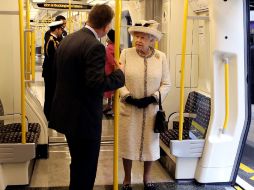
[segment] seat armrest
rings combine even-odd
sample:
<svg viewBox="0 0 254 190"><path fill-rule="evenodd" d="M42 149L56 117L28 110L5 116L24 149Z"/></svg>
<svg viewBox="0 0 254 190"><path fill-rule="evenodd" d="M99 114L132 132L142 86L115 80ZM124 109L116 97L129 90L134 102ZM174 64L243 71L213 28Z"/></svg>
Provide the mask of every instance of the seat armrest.
<svg viewBox="0 0 254 190"><path fill-rule="evenodd" d="M168 116L168 121L178 121L176 120L180 117L180 113L179 112L175 112L171 114ZM183 113L183 116L187 118L196 118L197 114L193 113Z"/></svg>
<svg viewBox="0 0 254 190"><path fill-rule="evenodd" d="M11 114L7 114L0 116L0 120L10 120L17 119L21 119L22 115L23 114L18 113L15 113ZM27 122L28 120L28 118L26 117Z"/></svg>
<svg viewBox="0 0 254 190"><path fill-rule="evenodd" d="M21 120L22 114L18 113L14 113L12 114L7 114L0 116L0 120L8 121L15 120L19 120L21 123ZM28 118L26 117L25 116L26 120L26 127L28 127Z"/></svg>
<svg viewBox="0 0 254 190"><path fill-rule="evenodd" d="M202 156L203 148L204 148L205 140L203 139L194 140L190 139L191 140L181 140L183 141L175 140L171 140L170 143L170 148L171 154L177 157L193 157L191 158L197 157L197 158Z"/></svg>

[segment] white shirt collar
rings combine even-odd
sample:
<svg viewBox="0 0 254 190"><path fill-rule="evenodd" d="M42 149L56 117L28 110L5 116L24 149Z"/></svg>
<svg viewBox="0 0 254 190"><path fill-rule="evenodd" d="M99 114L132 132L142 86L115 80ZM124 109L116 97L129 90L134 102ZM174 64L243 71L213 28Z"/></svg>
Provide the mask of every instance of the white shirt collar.
<svg viewBox="0 0 254 190"><path fill-rule="evenodd" d="M49 33L56 38L58 37L53 33Z"/></svg>
<svg viewBox="0 0 254 190"><path fill-rule="evenodd" d="M95 36L99 41L101 39L99 38L97 33L96 32L93 28L86 24L85 27L86 28L87 28L91 31L92 31Z"/></svg>

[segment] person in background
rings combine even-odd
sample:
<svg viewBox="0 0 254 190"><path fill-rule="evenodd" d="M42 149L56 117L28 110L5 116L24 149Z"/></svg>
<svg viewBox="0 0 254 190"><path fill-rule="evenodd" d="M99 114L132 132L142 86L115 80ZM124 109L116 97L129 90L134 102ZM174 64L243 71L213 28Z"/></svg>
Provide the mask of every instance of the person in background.
<svg viewBox="0 0 254 190"><path fill-rule="evenodd" d="M106 60L105 69L106 75L108 75L112 73L114 71L115 67L114 50L115 35L115 31L112 29L108 32L107 37L108 37L107 39L106 56ZM107 100L107 106L104 108L103 113L106 115L113 115L112 106L113 101L113 97L114 91L108 91L104 93L104 98L108 99Z"/></svg>
<svg viewBox="0 0 254 190"><path fill-rule="evenodd" d="M131 183L131 177L132 161L136 160L144 162L144 171L143 176L144 190L155 190L156 186L152 181L150 174L153 161L155 161L160 158L159 134L153 132L156 113L159 109L158 102L160 91L162 100L164 100L168 93L171 85L169 71L169 65L164 53L152 47L155 40L160 40L162 34L158 29L159 23L153 20L148 21L141 21L128 29L129 33L134 37L135 47L122 50L120 61L124 66L126 85L120 89L120 94L121 100L120 107L119 130L119 154L122 158L125 176L124 177L122 190L132 190Z"/></svg>
<svg viewBox="0 0 254 190"><path fill-rule="evenodd" d="M63 21L63 31L61 36L57 39L59 43L64 37L68 36L67 35L67 32L64 30L66 26L66 18L64 16L60 15L58 15L55 19L55 21ZM51 31L49 29L45 34L44 39L45 43L43 44L47 44L48 40L50 36Z"/></svg>
<svg viewBox="0 0 254 190"><path fill-rule="evenodd" d="M55 84L52 74L53 70L53 66L55 54L56 49L58 48L59 44L58 38L62 36L63 28L63 21L54 21L48 25L50 29L50 33L49 38L45 46L44 47L44 51L45 59L44 57L42 76L44 78L45 90L44 112L45 116L49 122L51 106L54 93L54 82Z"/></svg>
<svg viewBox="0 0 254 190"><path fill-rule="evenodd" d="M55 20L56 21L51 23L51 24L56 22L60 23L61 21L61 27L59 27L57 33L52 36L52 32L50 28L45 34L44 37L44 57L42 77L44 78L45 90L45 95L44 108L43 106L44 113L48 121L49 121L51 105L54 93L55 83L54 76L52 76L53 63L55 50L51 51L53 46L52 45L54 39L54 47L56 47L56 49L63 38L63 37L67 35L67 33L64 29L66 26L66 19L63 15L58 15ZM50 46L48 46L48 42L50 42ZM58 35L59 32L61 32L61 35ZM49 49L48 51L48 47L50 47ZM50 53L46 52L49 51Z"/></svg>
<svg viewBox="0 0 254 190"><path fill-rule="evenodd" d="M123 65L116 66L116 70L106 77L105 72L105 60L106 56L105 47L98 39L106 35L111 28L111 24L114 14L112 8L104 4L93 6L89 13L88 20L83 28L78 31L68 35L61 43L56 53L56 88L52 106L51 116L49 124L49 127L54 129L61 133L65 134L67 141L71 157L70 172L70 181L69 190L92 190L93 188L96 175L101 139L103 107L103 93L106 91L114 90L123 86L125 82L125 78L123 72Z"/></svg>

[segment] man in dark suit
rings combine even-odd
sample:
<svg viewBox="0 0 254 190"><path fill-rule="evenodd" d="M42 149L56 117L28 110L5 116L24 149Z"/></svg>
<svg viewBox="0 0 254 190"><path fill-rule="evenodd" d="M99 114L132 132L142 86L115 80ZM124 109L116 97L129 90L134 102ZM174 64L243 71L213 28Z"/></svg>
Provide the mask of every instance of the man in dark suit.
<svg viewBox="0 0 254 190"><path fill-rule="evenodd" d="M55 62L56 66L56 88L52 106L51 117L49 127L55 129L59 132L64 133L66 137L71 157L70 172L70 190L92 190L94 185L96 174L100 146L101 136L103 100L103 91L114 90L123 86L125 82L122 65L109 75L105 76L105 49L104 45L100 43L99 39L107 34L111 27L111 22L114 15L113 9L105 5L95 5L89 13L88 20L85 27L78 31L68 35L65 39L61 41L59 48L57 49Z"/></svg>

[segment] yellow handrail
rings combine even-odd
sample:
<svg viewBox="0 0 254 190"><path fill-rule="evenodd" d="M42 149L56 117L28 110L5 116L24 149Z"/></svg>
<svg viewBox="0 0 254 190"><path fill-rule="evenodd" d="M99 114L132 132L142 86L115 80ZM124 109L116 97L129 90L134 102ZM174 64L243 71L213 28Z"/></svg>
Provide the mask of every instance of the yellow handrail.
<svg viewBox="0 0 254 190"><path fill-rule="evenodd" d="M27 32L26 35L26 67L25 67L26 69L25 73L28 73L25 78L27 79L25 80L30 80L31 66L31 53L30 55L31 51L31 36L30 32ZM29 30L30 30L30 0L26 0L26 29Z"/></svg>
<svg viewBox="0 0 254 190"><path fill-rule="evenodd" d="M184 3L184 7L183 24L182 42L182 51L181 68L181 75L180 92L180 112L179 129L179 138L180 142L182 140L183 126L183 120L184 102L184 90L185 66L185 60L186 48L187 30L187 26L188 8L188 0L185 0Z"/></svg>
<svg viewBox="0 0 254 190"><path fill-rule="evenodd" d="M31 36L31 67L32 77L32 81L35 81L35 31L36 30L32 31Z"/></svg>
<svg viewBox="0 0 254 190"><path fill-rule="evenodd" d="M21 109L22 117L21 115L22 125L22 143L25 144L26 142L26 136L25 119L25 84L24 67L24 33L23 16L23 1L21 0L18 1L19 5L19 20L20 44L20 64L21 82Z"/></svg>
<svg viewBox="0 0 254 190"><path fill-rule="evenodd" d="M114 169L113 167L114 173L113 178L114 186L114 190L118 190L118 139L119 115L119 90L117 90L115 91L114 100ZM115 3L115 45L114 52L115 58L117 61L117 65L119 61L120 51L120 35L121 19L122 1L120 0L116 0Z"/></svg>
<svg viewBox="0 0 254 190"><path fill-rule="evenodd" d="M223 128L223 133L224 131L227 127L228 126L229 112L229 62L228 58L224 58L224 61L223 59L225 66L225 116Z"/></svg>

